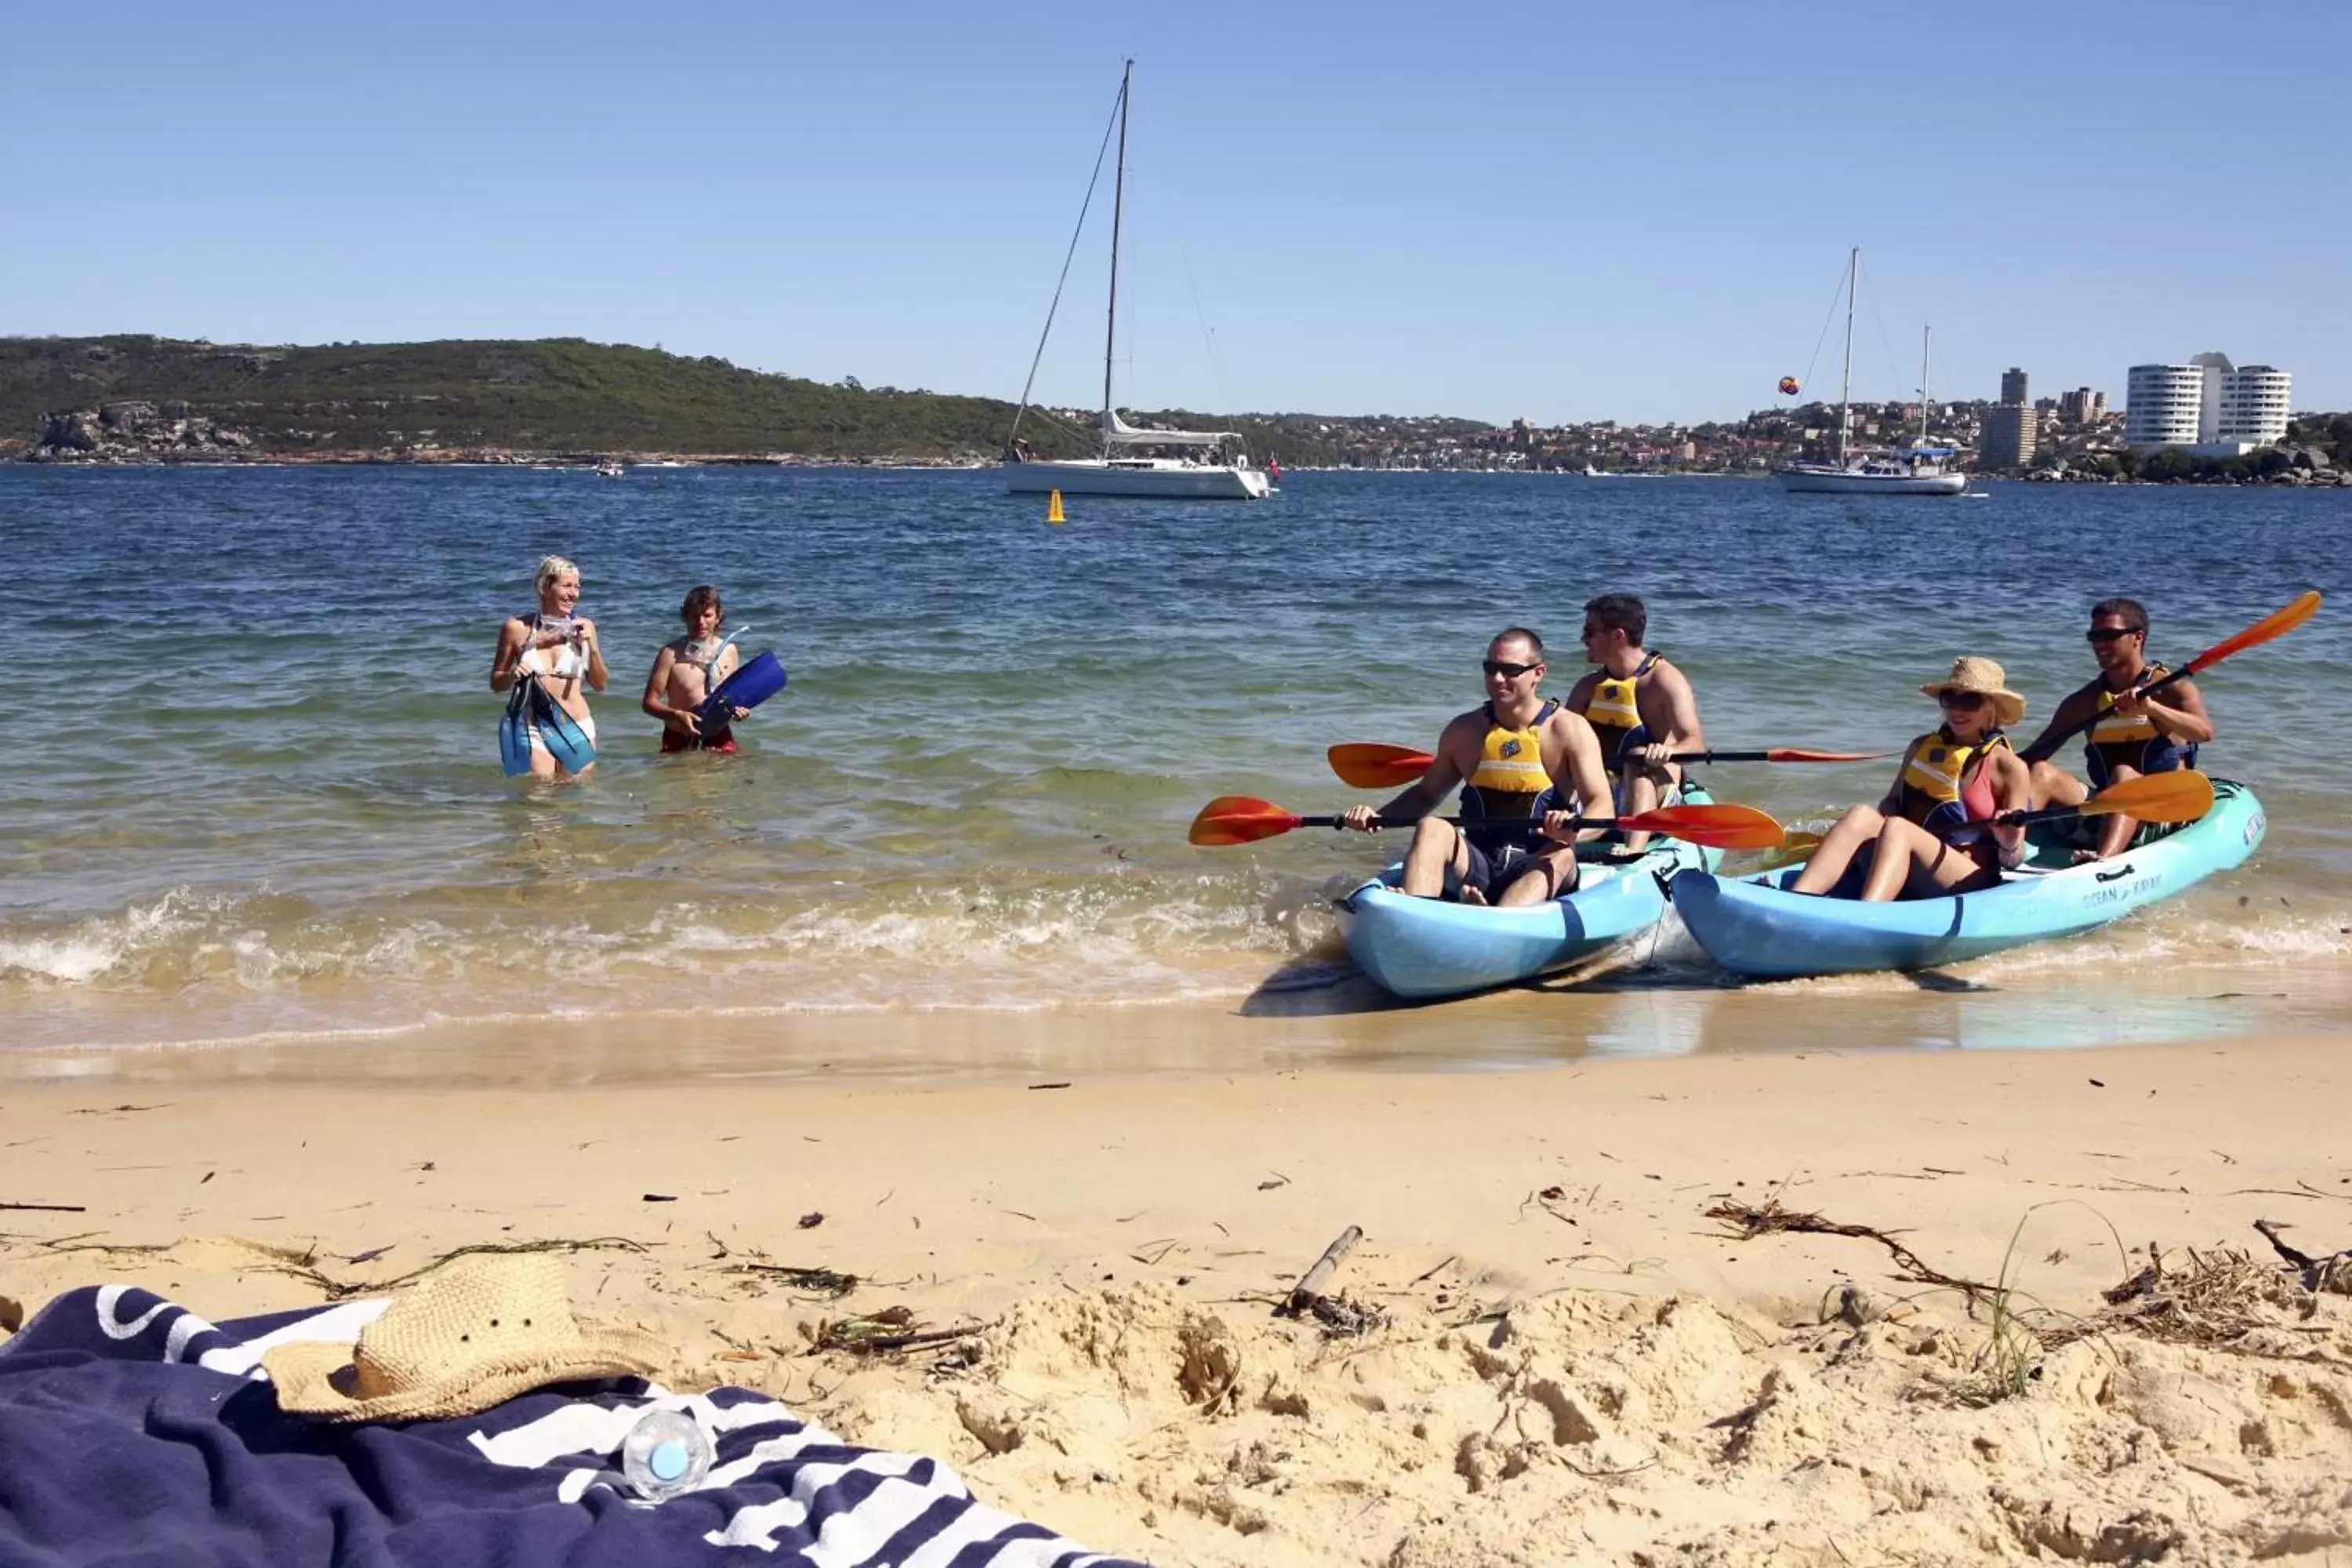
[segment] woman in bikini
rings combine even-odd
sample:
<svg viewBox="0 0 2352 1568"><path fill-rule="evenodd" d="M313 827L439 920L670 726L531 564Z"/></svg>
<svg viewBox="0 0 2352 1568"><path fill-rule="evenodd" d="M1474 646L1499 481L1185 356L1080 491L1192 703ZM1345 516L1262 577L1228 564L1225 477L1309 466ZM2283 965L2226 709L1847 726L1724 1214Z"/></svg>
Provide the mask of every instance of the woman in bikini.
<svg viewBox="0 0 2352 1568"><path fill-rule="evenodd" d="M593 766L595 729L584 689L605 690L609 675L594 622L575 613L581 592L580 569L567 558L551 555L541 560L534 577L539 608L503 622L494 657L489 684L494 691L509 693L522 681L535 682L550 705L528 705L513 724L528 745L528 772L539 778L583 777ZM509 772L520 772L520 755L510 760Z"/></svg>
<svg viewBox="0 0 2352 1568"><path fill-rule="evenodd" d="M1948 678L1919 689L1938 701L1944 722L1909 744L1891 790L1876 805L1856 805L1831 829L1790 888L1794 892L1825 894L1837 890L1857 861L1867 862L1859 896L1867 902L1969 892L1998 884L2001 872L2022 863L2024 829L1998 823L2000 814L2031 805L2031 773L2003 732L2024 714L2023 698L2006 688L2003 668L1989 658L1961 657Z"/></svg>

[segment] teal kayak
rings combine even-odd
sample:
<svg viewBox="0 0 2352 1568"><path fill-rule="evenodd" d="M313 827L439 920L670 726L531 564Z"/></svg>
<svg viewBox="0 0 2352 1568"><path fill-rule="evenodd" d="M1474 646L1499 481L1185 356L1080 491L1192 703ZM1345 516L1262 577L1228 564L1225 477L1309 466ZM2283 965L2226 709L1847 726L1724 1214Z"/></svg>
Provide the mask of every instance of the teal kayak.
<svg viewBox="0 0 2352 1568"><path fill-rule="evenodd" d="M2243 863L2259 845L2267 827L2260 802L2243 784L2216 778L2214 805L2202 818L2109 860L2073 866L2071 842L2044 827L2032 830L2026 864L1993 889L1953 896L1879 903L1787 892L1801 866L1735 879L1696 870L1675 878L1670 896L1684 924L1717 963L1740 976L1777 978L1935 967L2095 928L2179 893L2205 877Z"/></svg>
<svg viewBox="0 0 2352 1568"><path fill-rule="evenodd" d="M1681 873L1710 870L1720 862L1720 852L1669 838L1654 838L1640 856L1585 860L1577 889L1554 900L1512 909L1474 906L1404 895L1395 889L1402 866L1393 866L1339 900L1339 921L1349 955L1363 972L1396 995L1415 999L1445 997L1507 984L1587 963L1652 930L1666 913L1664 882ZM1707 804L1706 791L1694 785L1681 796L1686 804ZM1594 847L1606 858L1612 853L1606 844Z"/></svg>

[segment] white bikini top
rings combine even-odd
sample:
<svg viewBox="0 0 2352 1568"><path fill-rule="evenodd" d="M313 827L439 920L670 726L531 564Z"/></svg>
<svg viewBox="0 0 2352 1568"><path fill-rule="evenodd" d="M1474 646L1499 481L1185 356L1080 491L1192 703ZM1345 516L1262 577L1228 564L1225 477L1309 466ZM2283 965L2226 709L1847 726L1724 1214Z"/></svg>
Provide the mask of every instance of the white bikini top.
<svg viewBox="0 0 2352 1568"><path fill-rule="evenodd" d="M536 647L527 650L516 665L520 670L558 679L575 679L587 673L588 655L580 646L568 642L555 647ZM521 617L534 637L551 631L569 634L577 624L578 616L549 616L533 611Z"/></svg>

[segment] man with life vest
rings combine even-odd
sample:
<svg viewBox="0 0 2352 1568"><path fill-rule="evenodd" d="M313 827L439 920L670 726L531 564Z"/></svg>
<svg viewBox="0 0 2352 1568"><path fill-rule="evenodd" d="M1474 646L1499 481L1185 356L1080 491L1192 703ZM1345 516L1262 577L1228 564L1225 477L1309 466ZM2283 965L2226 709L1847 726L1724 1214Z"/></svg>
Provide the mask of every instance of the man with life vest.
<svg viewBox="0 0 2352 1568"><path fill-rule="evenodd" d="M1677 667L1644 647L1647 610L1638 595L1609 593L1585 605L1582 635L1587 661L1601 668L1580 679L1566 699L1566 707L1586 718L1600 740L1605 767L1615 788L1615 808L1620 815L1634 815L1669 805L1684 776L1672 757L1676 751L1704 750L1705 742L1693 688ZM1636 851L1647 845L1648 833L1627 834L1626 847Z"/></svg>
<svg viewBox="0 0 2352 1568"><path fill-rule="evenodd" d="M2152 773L2194 767L2200 744L2212 740L2215 731L2193 679L2182 679L2158 695L2142 695L2142 689L2170 673L2165 666L2147 658L2147 617L2144 607L2133 599L2116 596L2093 606L2087 635L2100 674L2063 700L2041 736L2028 746L2036 806L2078 805L2091 792ZM2118 814L2082 821L2085 831L2096 829L2096 845L2077 851L2077 860L2105 859L2125 850L2137 828L2136 819ZM2085 750L2087 785L2047 760L2063 741L2087 724Z"/></svg>
<svg viewBox="0 0 2352 1568"><path fill-rule="evenodd" d="M1858 897L1868 902L1971 891L1998 884L2001 871L2022 864L2025 829L1996 823L1999 815L2031 804L2031 773L2004 734L2023 715L2023 699L2006 687L2003 668L1989 658L1960 657L1948 678L1919 689L1938 701L1943 721L1937 730L1916 738L1906 750L1893 786L1878 804L1853 805L1826 835L1790 889L1799 893L1831 894L1839 891L1852 866L1867 859Z"/></svg>
<svg viewBox="0 0 2352 1568"><path fill-rule="evenodd" d="M1589 722L1538 689L1547 669L1541 640L1533 631L1513 626L1489 644L1483 667L1488 702L1448 721L1434 749L1434 760L1422 778L1381 807L1358 805L1340 817L1340 826L1358 831L1378 831L1383 821L1415 823L1400 888L1406 894L1477 904L1526 905L1558 897L1577 886L1576 843L1598 837L1602 830L1568 826L1580 810L1607 802L1610 792L1600 744ZM1462 785L1461 827L1431 815L1458 785Z"/></svg>

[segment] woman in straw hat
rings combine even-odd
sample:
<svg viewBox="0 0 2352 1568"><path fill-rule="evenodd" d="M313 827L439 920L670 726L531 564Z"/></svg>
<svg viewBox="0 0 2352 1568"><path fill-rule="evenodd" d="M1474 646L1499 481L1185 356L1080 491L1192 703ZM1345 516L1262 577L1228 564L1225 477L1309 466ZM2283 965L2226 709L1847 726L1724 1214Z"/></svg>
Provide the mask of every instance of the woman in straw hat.
<svg viewBox="0 0 2352 1568"><path fill-rule="evenodd" d="M1790 888L1796 892L1827 894L1838 889L1857 860L1866 863L1859 896L1867 902L1970 891L1997 884L2001 871L2022 862L2024 829L1998 824L1999 814L2029 806L2032 774L2003 732L2023 716L2024 699L2006 687L2003 668L1990 659L1964 656L1955 660L1950 676L1919 689L1940 704L1943 724L1910 742L1890 792L1876 805L1856 805L1832 828Z"/></svg>

